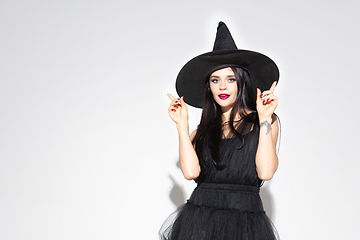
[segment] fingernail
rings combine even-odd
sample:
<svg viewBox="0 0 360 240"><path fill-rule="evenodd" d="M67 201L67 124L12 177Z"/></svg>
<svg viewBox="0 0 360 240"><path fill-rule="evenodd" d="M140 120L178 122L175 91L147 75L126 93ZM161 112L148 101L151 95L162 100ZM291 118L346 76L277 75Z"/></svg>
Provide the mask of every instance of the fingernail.
<svg viewBox="0 0 360 240"><path fill-rule="evenodd" d="M178 103L178 101L175 101L175 103Z"/></svg>
<svg viewBox="0 0 360 240"><path fill-rule="evenodd" d="M259 96L262 97L264 95L262 94Z"/></svg>
<svg viewBox="0 0 360 240"><path fill-rule="evenodd" d="M264 99L262 103L263 103L264 105L265 101Z"/></svg>

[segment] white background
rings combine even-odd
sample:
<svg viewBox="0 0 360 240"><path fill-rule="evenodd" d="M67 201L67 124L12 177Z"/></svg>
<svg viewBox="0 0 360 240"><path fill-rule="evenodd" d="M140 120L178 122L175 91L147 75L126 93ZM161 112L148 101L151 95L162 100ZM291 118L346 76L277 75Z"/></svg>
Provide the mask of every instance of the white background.
<svg viewBox="0 0 360 240"><path fill-rule="evenodd" d="M274 178L262 188L264 204L283 240L321 239L357 239L360 219L359 200L359 89L360 37L358 33L360 20L357 1L225 1L134 1L86 0L40 1L0 0L0 240L29 239L35 240L50 239L157 239L157 231L168 215L189 196L195 184L184 180L177 165L177 133L174 124L167 115L168 98L165 93L175 94L175 79L180 68L194 56L211 51L218 22L223 21L227 24L239 48L259 51L271 57L279 66L281 75L276 92L279 98L278 114L282 123L279 168ZM195 129L200 115L199 110L190 109L191 131Z"/></svg>

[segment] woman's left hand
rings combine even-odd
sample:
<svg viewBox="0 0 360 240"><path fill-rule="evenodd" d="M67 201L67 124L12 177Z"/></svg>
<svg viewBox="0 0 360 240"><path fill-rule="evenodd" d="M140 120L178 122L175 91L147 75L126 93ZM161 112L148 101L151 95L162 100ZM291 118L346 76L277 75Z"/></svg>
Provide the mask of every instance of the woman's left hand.
<svg viewBox="0 0 360 240"><path fill-rule="evenodd" d="M277 84L277 81L274 81L272 85L269 90L267 90L261 93L260 89L257 88L257 93L256 106L258 114L260 119L262 118L264 119L271 118L271 117L275 110L278 104L278 98L273 93Z"/></svg>

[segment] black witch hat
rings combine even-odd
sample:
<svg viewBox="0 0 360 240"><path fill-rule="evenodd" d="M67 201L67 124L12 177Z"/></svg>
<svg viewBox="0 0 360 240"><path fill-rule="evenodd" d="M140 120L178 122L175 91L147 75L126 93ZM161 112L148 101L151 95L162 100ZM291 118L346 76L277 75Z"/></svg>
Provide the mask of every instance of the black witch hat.
<svg viewBox="0 0 360 240"><path fill-rule="evenodd" d="M257 52L246 50L241 50L237 49L236 45L225 23L219 22L215 41L213 51L198 56L190 60L180 71L177 77L176 84L176 89L179 96L184 96L184 100L187 104L201 109L204 99L206 81L208 80L211 73L220 69L228 67L239 67L247 71L250 76L252 89L256 92L256 88L260 88L261 91L268 90L273 82L279 80L279 71L276 65L269 57Z"/></svg>

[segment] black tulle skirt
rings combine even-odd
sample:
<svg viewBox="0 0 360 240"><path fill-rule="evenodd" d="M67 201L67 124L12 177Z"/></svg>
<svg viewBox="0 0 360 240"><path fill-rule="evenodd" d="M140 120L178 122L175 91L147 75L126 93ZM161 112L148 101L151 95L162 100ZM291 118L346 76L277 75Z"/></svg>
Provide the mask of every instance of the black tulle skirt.
<svg viewBox="0 0 360 240"><path fill-rule="evenodd" d="M194 191L187 203L176 210L164 223L159 232L161 240L278 240L279 238L275 228L265 213L259 193L259 187L228 184L200 183Z"/></svg>

